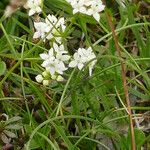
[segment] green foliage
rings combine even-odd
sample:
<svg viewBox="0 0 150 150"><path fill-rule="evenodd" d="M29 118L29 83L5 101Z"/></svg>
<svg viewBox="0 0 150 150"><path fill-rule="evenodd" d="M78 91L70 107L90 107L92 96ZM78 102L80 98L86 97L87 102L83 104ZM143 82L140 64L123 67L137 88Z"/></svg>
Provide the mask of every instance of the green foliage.
<svg viewBox="0 0 150 150"><path fill-rule="evenodd" d="M66 19L67 28L65 32L62 36L67 43L65 46L68 47L69 53L73 54L79 46L84 47L92 47L97 57L97 63L92 75L88 76L88 69L87 65L83 70L79 71L76 69L66 72L64 82L51 81L49 86L45 87L35 81L35 76L43 71L40 65L41 61L39 54L51 48L47 43L43 43L42 40L36 41L32 40L33 32L33 18L28 16L23 8L19 10L10 17L0 23L0 108L0 113L5 113L11 118L6 121L0 122L0 136L6 128L8 137L11 137L11 143L16 150L24 147L28 150L32 149L53 150L59 150L63 149L74 150L91 150L102 149L131 150L131 134L129 128L129 122L128 115L126 111L126 105L121 74L120 59L117 54L111 30L109 26L106 13L102 11L101 18L99 25L92 17L86 15L80 14L73 15L71 6L65 0L45 0L43 10L46 14L50 13L59 16L64 16ZM146 120L145 114L150 110L149 104L150 94L150 25L148 16L149 6L146 5L145 11L143 11L141 2L131 3L127 2L123 3L127 7L123 7L122 1L116 0L112 1L107 1L109 9L111 13L118 37L122 55L125 60L127 81L129 92L129 97L131 102L133 113L133 118L137 119L135 123L135 135L137 150L139 150L143 147L148 148L149 138L145 125L143 129L141 124ZM0 14L2 14L8 1L4 1L4 3L0 2ZM20 118L13 116L21 116L22 120L22 125L18 124ZM0 149L4 146L6 142L0 142ZM149 0L145 0L145 4L149 3ZM18 138L22 139L20 145ZM140 122L139 118L145 120ZM41 14L43 17L45 14Z"/></svg>

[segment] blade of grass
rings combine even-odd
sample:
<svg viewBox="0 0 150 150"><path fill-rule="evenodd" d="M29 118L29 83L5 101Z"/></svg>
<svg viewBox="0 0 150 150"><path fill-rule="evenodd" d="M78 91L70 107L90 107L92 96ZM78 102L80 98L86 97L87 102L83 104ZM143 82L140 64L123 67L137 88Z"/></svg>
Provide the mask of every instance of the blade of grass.
<svg viewBox="0 0 150 150"><path fill-rule="evenodd" d="M128 113L130 122L131 138L131 146L132 150L136 150L135 136L134 131L133 123L132 118L132 113L130 103L128 90L126 76L126 71L125 67L124 60L120 59L121 67L121 71L123 83L125 97L126 101L129 114ZM116 35L115 28L113 24L111 14L110 16L109 10L106 9L106 13L109 25L112 31L112 33L114 40L116 49L120 58L122 58L121 50L119 45L118 36ZM106 2L107 1L103 0L104 4L106 4Z"/></svg>
<svg viewBox="0 0 150 150"><path fill-rule="evenodd" d="M55 150L59 150L57 148L49 138L43 134L39 132L36 133L46 140L49 145Z"/></svg>
<svg viewBox="0 0 150 150"><path fill-rule="evenodd" d="M1 22L0 26L9 44L11 49L11 51L14 56L14 58L17 58L17 53L11 41L10 40L8 35L2 23Z"/></svg>
<svg viewBox="0 0 150 150"><path fill-rule="evenodd" d="M101 123L99 121L86 117L81 116L70 115L66 116L60 116L52 118L49 119L45 121L36 127L31 134L29 140L26 144L25 146L26 150L30 150L30 147L29 149L31 141L36 133L37 133L38 130L47 124L56 121L54 120L66 119L70 119L70 118L74 119L78 118L76 119L81 119L93 122L97 123Z"/></svg>
<svg viewBox="0 0 150 150"><path fill-rule="evenodd" d="M75 69L74 69L71 74L64 88L60 101L58 105L57 111L56 112L56 116L58 116L61 109L64 98L66 92L70 82L72 78L75 71Z"/></svg>

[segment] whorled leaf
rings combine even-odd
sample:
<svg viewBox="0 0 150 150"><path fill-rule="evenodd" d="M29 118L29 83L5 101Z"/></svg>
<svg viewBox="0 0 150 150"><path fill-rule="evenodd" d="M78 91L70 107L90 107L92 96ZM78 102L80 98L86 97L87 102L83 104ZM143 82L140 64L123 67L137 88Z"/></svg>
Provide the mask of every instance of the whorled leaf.
<svg viewBox="0 0 150 150"><path fill-rule="evenodd" d="M9 125L4 128L6 129L10 129L17 130L22 129L22 126L18 124L13 125L15 124L11 125Z"/></svg>
<svg viewBox="0 0 150 150"><path fill-rule="evenodd" d="M16 138L17 137L16 134L13 133L13 132L6 130L4 130L3 133L5 133L8 137L12 138Z"/></svg>

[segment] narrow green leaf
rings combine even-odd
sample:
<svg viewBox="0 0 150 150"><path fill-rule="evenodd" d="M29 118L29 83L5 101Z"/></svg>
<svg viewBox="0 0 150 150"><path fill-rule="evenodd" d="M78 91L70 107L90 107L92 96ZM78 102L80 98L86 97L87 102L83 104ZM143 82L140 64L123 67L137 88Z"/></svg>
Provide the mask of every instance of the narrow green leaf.
<svg viewBox="0 0 150 150"><path fill-rule="evenodd" d="M0 61L0 77L2 74L3 76L6 70L6 65L4 61Z"/></svg>
<svg viewBox="0 0 150 150"><path fill-rule="evenodd" d="M74 147L76 146L73 146L69 139L64 132L64 131L61 126L57 126L56 124L52 123L55 128L60 136L61 136L67 146L69 150L76 150L78 149Z"/></svg>

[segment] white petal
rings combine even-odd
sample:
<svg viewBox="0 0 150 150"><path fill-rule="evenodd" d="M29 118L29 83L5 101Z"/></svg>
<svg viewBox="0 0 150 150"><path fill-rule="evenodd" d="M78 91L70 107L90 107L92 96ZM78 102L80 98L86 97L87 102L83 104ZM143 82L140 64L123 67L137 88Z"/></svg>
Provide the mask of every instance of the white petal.
<svg viewBox="0 0 150 150"><path fill-rule="evenodd" d="M70 56L68 55L63 55L62 57L62 61L68 61L70 58Z"/></svg>
<svg viewBox="0 0 150 150"><path fill-rule="evenodd" d="M36 7L36 12L38 13L42 12L42 9L40 7Z"/></svg>
<svg viewBox="0 0 150 150"><path fill-rule="evenodd" d="M103 11L105 9L105 5L100 5L99 8L99 12Z"/></svg>
<svg viewBox="0 0 150 150"><path fill-rule="evenodd" d="M62 24L61 25L62 31L64 32L66 28L66 26Z"/></svg>
<svg viewBox="0 0 150 150"><path fill-rule="evenodd" d="M47 39L49 40L53 38L53 35L51 33L47 35L46 38Z"/></svg>
<svg viewBox="0 0 150 150"><path fill-rule="evenodd" d="M35 32L33 36L34 39L36 39L40 37L41 36L39 32Z"/></svg>
<svg viewBox="0 0 150 150"><path fill-rule="evenodd" d="M39 55L41 56L40 57L44 60L48 59L49 56L47 55L49 54L43 53Z"/></svg>
<svg viewBox="0 0 150 150"><path fill-rule="evenodd" d="M89 76L93 75L92 74L92 69L94 68L89 66Z"/></svg>
<svg viewBox="0 0 150 150"><path fill-rule="evenodd" d="M86 13L88 15L92 15L93 14L93 10L92 9L88 9Z"/></svg>
<svg viewBox="0 0 150 150"><path fill-rule="evenodd" d="M51 31L52 27L53 26L47 25L46 29L45 27L45 32L47 32L47 33Z"/></svg>
<svg viewBox="0 0 150 150"><path fill-rule="evenodd" d="M78 69L80 70L85 66L81 63L78 64Z"/></svg>
<svg viewBox="0 0 150 150"><path fill-rule="evenodd" d="M34 25L35 29L39 30L40 29L39 26L40 22L34 22Z"/></svg>
<svg viewBox="0 0 150 150"><path fill-rule="evenodd" d="M58 22L61 24L65 24L63 23L65 22L63 17L61 17Z"/></svg>
<svg viewBox="0 0 150 150"><path fill-rule="evenodd" d="M64 51L64 45L60 45L59 49L61 50L59 51Z"/></svg>
<svg viewBox="0 0 150 150"><path fill-rule="evenodd" d="M82 56L83 54L84 48L79 48L78 50L78 54Z"/></svg>
<svg viewBox="0 0 150 150"><path fill-rule="evenodd" d="M54 67L50 67L49 70L51 75L54 75L55 73L55 68Z"/></svg>
<svg viewBox="0 0 150 150"><path fill-rule="evenodd" d="M80 11L77 9L73 9L73 14L75 14Z"/></svg>
<svg viewBox="0 0 150 150"><path fill-rule="evenodd" d="M79 57L79 56L77 52L76 53L75 52L73 56L74 58L76 61Z"/></svg>
<svg viewBox="0 0 150 150"><path fill-rule="evenodd" d="M86 8L85 7L81 7L79 11L79 12L84 13L86 13Z"/></svg>
<svg viewBox="0 0 150 150"><path fill-rule="evenodd" d="M60 49L59 48L57 44L55 43L53 43L53 47L56 52Z"/></svg>
<svg viewBox="0 0 150 150"><path fill-rule="evenodd" d="M95 13L94 15L93 13L93 17L99 22L100 21L100 17L99 13Z"/></svg>
<svg viewBox="0 0 150 150"><path fill-rule="evenodd" d="M62 42L62 38L61 37L57 37L55 38L58 43L61 44Z"/></svg>
<svg viewBox="0 0 150 150"><path fill-rule="evenodd" d="M86 50L92 52L92 48L90 47Z"/></svg>
<svg viewBox="0 0 150 150"><path fill-rule="evenodd" d="M53 55L54 57L54 52L52 48L48 51L48 55L52 57Z"/></svg>
<svg viewBox="0 0 150 150"><path fill-rule="evenodd" d="M64 64L64 62L60 61L59 62L57 66L60 70L64 71L67 70L67 69Z"/></svg>
<svg viewBox="0 0 150 150"><path fill-rule="evenodd" d="M31 9L29 11L29 16L33 16L31 15L35 14L35 10Z"/></svg>
<svg viewBox="0 0 150 150"><path fill-rule="evenodd" d="M69 63L69 67L73 68L77 66L77 61L74 60Z"/></svg>
<svg viewBox="0 0 150 150"><path fill-rule="evenodd" d="M50 67L48 66L52 63L48 61L45 61L40 65L45 68Z"/></svg>
<svg viewBox="0 0 150 150"><path fill-rule="evenodd" d="M35 5L38 5L36 6L41 5L42 0L34 0Z"/></svg>

